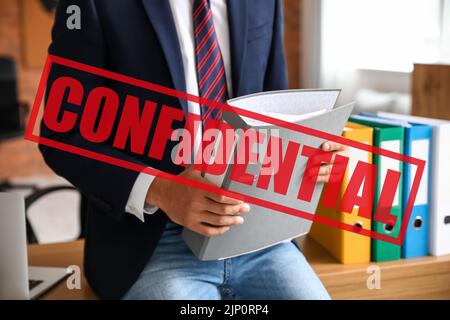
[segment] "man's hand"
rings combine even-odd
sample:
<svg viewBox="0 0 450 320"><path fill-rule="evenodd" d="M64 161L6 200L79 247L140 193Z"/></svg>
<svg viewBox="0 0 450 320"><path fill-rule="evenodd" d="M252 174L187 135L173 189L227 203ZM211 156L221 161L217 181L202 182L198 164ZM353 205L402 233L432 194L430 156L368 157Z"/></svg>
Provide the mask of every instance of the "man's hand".
<svg viewBox="0 0 450 320"><path fill-rule="evenodd" d="M348 157L349 153L349 148L348 146L337 143L336 142L328 141L329 142L325 142L322 146L322 151L332 152L333 156L331 161L330 163L322 164L320 168L317 181L326 183L329 182L330 178L331 170L332 168L337 154Z"/></svg>
<svg viewBox="0 0 450 320"><path fill-rule="evenodd" d="M250 206L238 200L207 191L164 179L156 177L153 182L147 193L146 200L147 204L156 206L163 210L169 217L174 222L206 236L217 236L223 234L229 230L232 225L236 225L243 224L244 220L240 214L250 212ZM210 184L199 172L191 168L188 168L179 175L184 178Z"/></svg>

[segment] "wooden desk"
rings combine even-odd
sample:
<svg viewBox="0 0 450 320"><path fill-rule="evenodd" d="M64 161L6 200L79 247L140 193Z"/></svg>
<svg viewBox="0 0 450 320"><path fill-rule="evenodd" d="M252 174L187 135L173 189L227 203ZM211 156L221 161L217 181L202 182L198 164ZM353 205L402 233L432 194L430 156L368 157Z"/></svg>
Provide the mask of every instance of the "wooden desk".
<svg viewBox="0 0 450 320"><path fill-rule="evenodd" d="M76 241L74 242L60 243L56 244L34 245L28 245L28 252L29 264L33 266L66 267L73 265L78 265L82 270L83 266L83 251L84 241ZM68 290L65 279L55 287L41 297L44 300L91 300L97 298L90 288L82 272L81 290Z"/></svg>
<svg viewBox="0 0 450 320"><path fill-rule="evenodd" d="M305 255L331 295L333 299L450 299L450 256L438 257L427 257L375 264L341 265L334 258L312 239L306 238L298 241ZM69 243L42 245L30 245L28 252L30 265L66 267L70 265L83 265L83 240ZM67 289L65 281L43 296L42 299L97 299L83 276L81 290L71 290ZM368 290L366 283L369 275L366 268L370 265L376 265L380 267L381 273L381 289Z"/></svg>
<svg viewBox="0 0 450 320"><path fill-rule="evenodd" d="M392 262L363 264L343 265L339 263L313 239L307 237L300 245L303 249L304 254L318 275L333 299L450 299L450 255L439 257L424 257L412 259L404 259ZM366 273L368 266L379 266L381 273L381 290L368 290L367 285L367 280L370 274Z"/></svg>

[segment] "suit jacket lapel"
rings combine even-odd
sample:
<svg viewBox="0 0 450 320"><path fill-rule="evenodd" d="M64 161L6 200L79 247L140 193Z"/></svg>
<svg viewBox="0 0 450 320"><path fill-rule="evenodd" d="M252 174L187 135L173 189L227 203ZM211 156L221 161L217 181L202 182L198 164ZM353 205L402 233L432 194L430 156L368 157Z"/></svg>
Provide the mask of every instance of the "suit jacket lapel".
<svg viewBox="0 0 450 320"><path fill-rule="evenodd" d="M147 15L157 35L165 55L165 56L176 91L186 92L186 86L182 58L176 29L170 6L169 1L165 0L142 0ZM180 99L181 105L185 112L187 112L187 104L186 100Z"/></svg>
<svg viewBox="0 0 450 320"><path fill-rule="evenodd" d="M247 44L247 34L248 30L247 25L248 20L247 15L247 0L228 0L228 16L230 31L230 44L232 65L232 69L233 95L235 96L239 95L242 73L244 64L244 60Z"/></svg>

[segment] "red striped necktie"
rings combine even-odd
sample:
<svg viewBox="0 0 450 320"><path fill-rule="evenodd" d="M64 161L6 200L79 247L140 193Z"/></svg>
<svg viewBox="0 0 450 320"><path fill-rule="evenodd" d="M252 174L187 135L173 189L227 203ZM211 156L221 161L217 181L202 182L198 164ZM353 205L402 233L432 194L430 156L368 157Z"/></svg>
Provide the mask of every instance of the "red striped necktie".
<svg viewBox="0 0 450 320"><path fill-rule="evenodd" d="M228 93L224 65L220 48L214 26L211 8L208 0L194 0L193 5L193 17L196 60L197 77L200 97L221 103L225 103L228 99ZM202 123L209 119L221 119L222 111L209 106L201 105Z"/></svg>

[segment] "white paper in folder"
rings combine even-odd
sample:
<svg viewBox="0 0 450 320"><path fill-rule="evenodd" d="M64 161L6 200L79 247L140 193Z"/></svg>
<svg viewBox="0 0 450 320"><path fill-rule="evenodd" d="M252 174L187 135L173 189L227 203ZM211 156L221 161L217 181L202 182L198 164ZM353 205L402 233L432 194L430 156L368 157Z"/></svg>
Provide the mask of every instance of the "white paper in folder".
<svg viewBox="0 0 450 320"><path fill-rule="evenodd" d="M266 92L248 95L242 98L240 97L229 100L227 104L243 109L270 116L270 114L289 116L289 115L296 116L302 115L322 110L330 110L335 106L341 90L329 89L331 90L313 90L287 90Z"/></svg>
<svg viewBox="0 0 450 320"><path fill-rule="evenodd" d="M292 123L295 123L312 117L318 115L322 114L326 112L326 109L322 109L324 110L320 110L304 114L298 115L290 114L286 114L275 112L261 112L260 114L277 119ZM246 117L242 117L245 122L249 125L254 127L267 126L268 124L267 122L258 120L256 119Z"/></svg>
<svg viewBox="0 0 450 320"><path fill-rule="evenodd" d="M258 93L232 99L226 102L231 106L254 112L258 114L289 122L294 123L322 114L332 109L335 105L341 91L337 89L320 90L314 89L301 89L299 90L287 90ZM254 127L269 126L272 124L252 118L241 116L242 120L249 126ZM226 172L221 175L213 175L205 174L204 176L215 185L220 186L225 178ZM230 154L230 159L233 155L234 154Z"/></svg>

